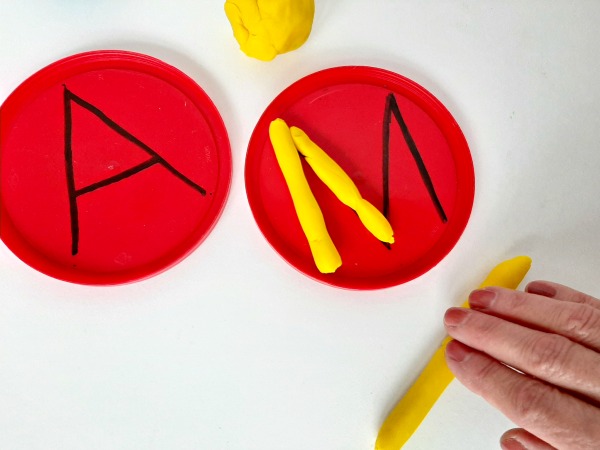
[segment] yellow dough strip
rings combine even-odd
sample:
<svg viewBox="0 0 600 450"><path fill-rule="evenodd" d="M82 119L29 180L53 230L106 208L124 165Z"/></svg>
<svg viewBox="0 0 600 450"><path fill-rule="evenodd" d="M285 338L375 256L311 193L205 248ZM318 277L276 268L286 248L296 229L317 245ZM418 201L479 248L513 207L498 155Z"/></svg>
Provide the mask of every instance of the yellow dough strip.
<svg viewBox="0 0 600 450"><path fill-rule="evenodd" d="M291 135L294 143L299 152L305 157L307 162L318 176L338 198L344 204L355 210L364 226L378 239L391 244L394 240L392 227L384 215L375 207L362 197L354 182L330 156L309 138L304 131L296 127L290 127Z"/></svg>
<svg viewBox="0 0 600 450"><path fill-rule="evenodd" d="M341 258L327 230L323 215L305 177L301 161L291 135L290 130L283 119L277 119L270 123L269 134L279 166L281 169L292 198L295 210L304 233L307 238L316 266L321 273L333 273L341 264Z"/></svg>
<svg viewBox="0 0 600 450"><path fill-rule="evenodd" d="M409 439L419 426L430 410L446 388L454 378L445 361L445 349L451 338L447 337L414 383L388 416L380 429L375 446L375 450L399 450ZM531 265L531 259L526 256L519 256L503 262L496 266L480 286L481 289L490 286L499 286L512 289L516 289L527 273ZM468 300L461 306L468 307Z"/></svg>

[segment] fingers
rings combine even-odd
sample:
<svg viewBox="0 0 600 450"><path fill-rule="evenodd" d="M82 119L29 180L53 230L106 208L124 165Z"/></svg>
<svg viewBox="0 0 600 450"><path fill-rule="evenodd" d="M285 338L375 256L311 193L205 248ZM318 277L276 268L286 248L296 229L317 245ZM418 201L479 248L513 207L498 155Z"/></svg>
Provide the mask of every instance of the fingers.
<svg viewBox="0 0 600 450"><path fill-rule="evenodd" d="M446 312L445 321L448 333L453 338L523 372L546 381L560 387L577 393L600 403L600 355L594 351L577 344L563 336L534 330L481 312L462 308L452 308Z"/></svg>
<svg viewBox="0 0 600 450"><path fill-rule="evenodd" d="M600 410L596 406L600 401L600 331L600 300L560 284L543 281L529 283L524 293L493 287L474 291L469 298L471 309L453 308L446 313L445 322L449 335L462 342L452 341L447 348L447 359L450 368L461 382L495 406L517 424L527 429L510 430L500 439L504 450L548 450L556 448L583 449L596 448L600 438Z"/></svg>
<svg viewBox="0 0 600 450"><path fill-rule="evenodd" d="M600 352L600 308L596 308L587 303L564 301L539 295L535 295L501 288L490 287L483 290L477 290L471 293L469 300L471 308L541 330L559 334ZM574 294L578 298L582 298Z"/></svg>
<svg viewBox="0 0 600 450"><path fill-rule="evenodd" d="M510 369L492 358L457 341L452 341L447 345L446 360L451 370L466 387L484 398L507 416L511 420L529 431L543 441L557 448L580 450L595 448L600 440L600 410L545 383Z"/></svg>
<svg viewBox="0 0 600 450"><path fill-rule="evenodd" d="M518 428L507 431L500 439L501 446L503 450L556 450L556 448L550 445L523 429Z"/></svg>
<svg viewBox="0 0 600 450"><path fill-rule="evenodd" d="M564 301L588 305L595 308L600 309L600 300L593 297L560 284L546 281L533 281L526 286L525 291L529 293L535 294Z"/></svg>

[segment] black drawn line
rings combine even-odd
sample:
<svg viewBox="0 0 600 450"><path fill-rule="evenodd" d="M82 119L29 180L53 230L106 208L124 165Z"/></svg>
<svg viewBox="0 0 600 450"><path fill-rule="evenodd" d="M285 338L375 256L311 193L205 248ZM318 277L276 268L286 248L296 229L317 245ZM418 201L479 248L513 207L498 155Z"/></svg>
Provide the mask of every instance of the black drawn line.
<svg viewBox="0 0 600 450"><path fill-rule="evenodd" d="M383 174L382 178L383 182L383 215L388 219L389 211L389 152L390 134L391 112L391 108L390 106L393 95L391 94L387 96L384 112L382 138L383 136L383 145L382 147L383 151L382 158L383 168L382 166Z"/></svg>
<svg viewBox="0 0 600 450"><path fill-rule="evenodd" d="M386 97L386 102L384 112L382 136L383 140L382 151L382 171L383 193L383 215L389 220L389 153L390 133L391 113L391 109L390 105L392 96L391 94ZM383 245L389 250L391 250L391 244L382 241Z"/></svg>
<svg viewBox="0 0 600 450"><path fill-rule="evenodd" d="M96 107L89 103L70 91L65 87L69 99L86 109L95 115L110 128L112 129L120 135L145 151L150 155L158 159L158 162L178 178L199 192L203 195L207 195L205 189L193 182L178 171L155 151L130 133L108 117L100 110Z"/></svg>
<svg viewBox="0 0 600 450"><path fill-rule="evenodd" d="M393 115L400 127L405 141L417 166L422 180L426 187L430 197L443 223L447 222L447 216L437 195L432 181L424 162L416 145L405 122L393 93L389 93L386 100L383 123L383 199L383 215L389 219L389 152L391 117Z"/></svg>
<svg viewBox="0 0 600 450"><path fill-rule="evenodd" d="M67 187L69 200L71 232L72 239L71 250L72 255L78 254L79 230L78 209L75 185L72 152L72 117L71 102L65 85L64 95L65 133L65 159L66 169Z"/></svg>
<svg viewBox="0 0 600 450"><path fill-rule="evenodd" d="M160 162L155 158L153 157L148 160L135 166L112 177L107 178L103 180L89 185L83 188L79 189L75 191L76 196L80 196L93 191L117 182L136 174Z"/></svg>
<svg viewBox="0 0 600 450"><path fill-rule="evenodd" d="M65 156L67 188L69 199L72 241L71 252L74 257L78 253L79 239L80 232L77 199L80 196L126 179L158 163L180 180L204 196L206 195L206 190L178 171L155 151L130 133L107 116L101 110L70 91L64 84L64 90L65 142ZM92 113L111 129L130 142L134 144L150 155L149 159L119 174L76 190L73 162L72 141L72 101Z"/></svg>

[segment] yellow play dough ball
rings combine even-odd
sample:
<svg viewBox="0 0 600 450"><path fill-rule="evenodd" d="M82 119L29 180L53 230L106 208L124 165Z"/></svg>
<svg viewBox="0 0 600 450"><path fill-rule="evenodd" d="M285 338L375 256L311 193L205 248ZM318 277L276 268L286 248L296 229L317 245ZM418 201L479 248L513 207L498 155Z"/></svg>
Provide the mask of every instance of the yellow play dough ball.
<svg viewBox="0 0 600 450"><path fill-rule="evenodd" d="M235 38L238 42L242 51L249 56L265 61L271 60L280 54L294 50L301 46L308 38L311 31L314 15L314 0L226 0L225 5L225 12L231 24Z"/></svg>

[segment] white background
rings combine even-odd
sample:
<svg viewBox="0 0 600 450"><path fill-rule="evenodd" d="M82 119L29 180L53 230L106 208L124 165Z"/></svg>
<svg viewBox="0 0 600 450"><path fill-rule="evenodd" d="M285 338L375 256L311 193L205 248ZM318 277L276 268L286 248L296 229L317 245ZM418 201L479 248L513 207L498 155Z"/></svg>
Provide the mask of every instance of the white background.
<svg viewBox="0 0 600 450"><path fill-rule="evenodd" d="M99 0L0 0L0 102L29 75L55 60L82 51L111 48L139 51L162 59L192 76L214 100L228 129L233 153L233 186L223 214L212 234L192 255L171 270L145 281L118 287L84 287L53 280L21 263L4 245L0 245L0 449L93 449L372 450L377 431L388 411L420 371L443 337L442 316L447 307L459 304L497 262L518 254L530 254L535 262L527 279L548 278L599 295L600 215L600 1L510 0L502 2L478 0L318 0L313 33L303 48L267 63L250 59L239 51L219 1ZM455 249L432 271L405 285L375 292L350 292L321 285L299 274L272 251L254 223L244 192L243 170L247 141L262 111L279 92L299 78L320 69L345 64L373 65L398 72L425 86L447 106L460 125L471 147L477 178L477 191L472 219ZM483 401L454 381L405 448L411 450L498 449L498 438L511 424Z"/></svg>

